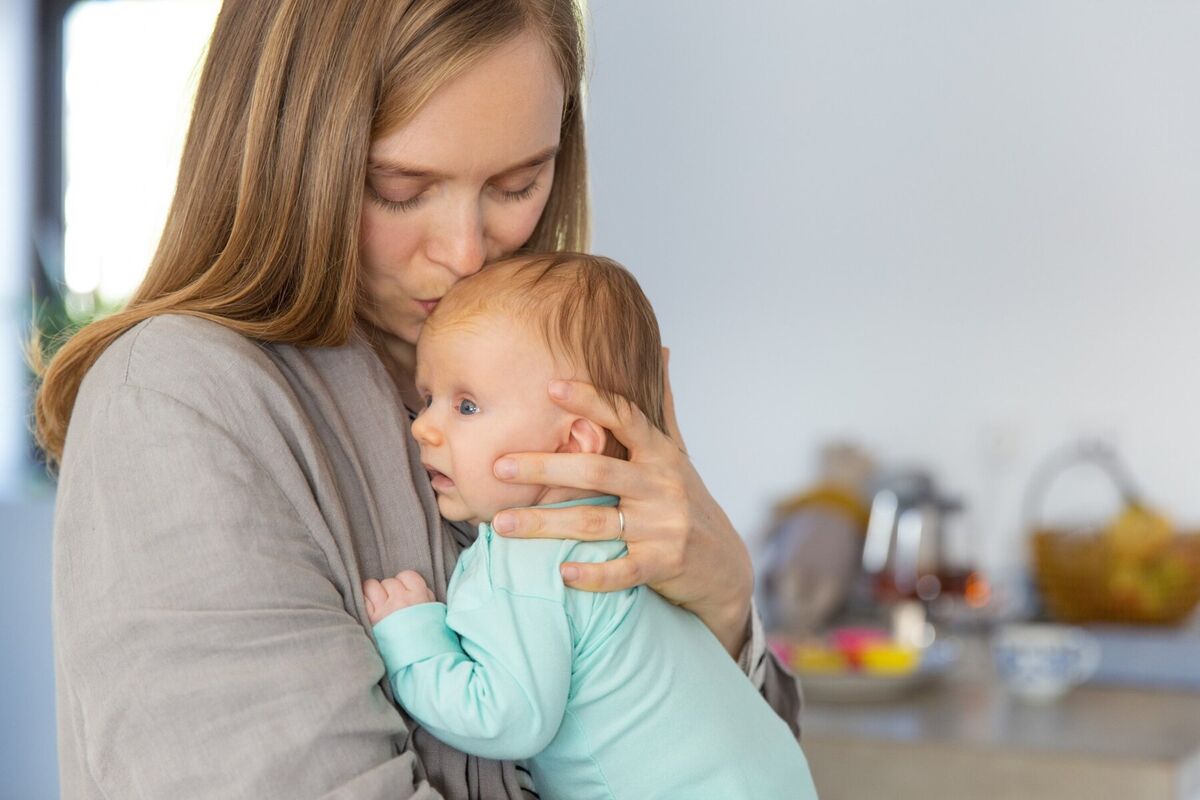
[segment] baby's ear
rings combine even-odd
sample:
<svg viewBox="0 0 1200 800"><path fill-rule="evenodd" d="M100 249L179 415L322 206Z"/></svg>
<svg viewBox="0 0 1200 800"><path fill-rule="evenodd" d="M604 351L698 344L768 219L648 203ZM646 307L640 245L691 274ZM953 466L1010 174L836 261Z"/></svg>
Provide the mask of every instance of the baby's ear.
<svg viewBox="0 0 1200 800"><path fill-rule="evenodd" d="M569 430L568 440L559 452L599 454L603 453L605 449L608 435L605 429L590 420L580 417L573 421Z"/></svg>

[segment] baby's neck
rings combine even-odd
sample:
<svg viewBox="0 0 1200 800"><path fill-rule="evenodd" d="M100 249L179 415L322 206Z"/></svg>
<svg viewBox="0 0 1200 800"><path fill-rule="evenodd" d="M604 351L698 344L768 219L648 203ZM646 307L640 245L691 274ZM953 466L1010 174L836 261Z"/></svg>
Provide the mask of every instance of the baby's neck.
<svg viewBox="0 0 1200 800"><path fill-rule="evenodd" d="M529 506L542 506L584 499L586 498L602 496L602 493L562 487L544 487L542 491ZM478 525L481 520L468 520L473 524ZM486 521L491 525L491 520Z"/></svg>
<svg viewBox="0 0 1200 800"><path fill-rule="evenodd" d="M600 492L588 491L564 487L546 487L536 501L535 505L547 505L593 497L601 496Z"/></svg>

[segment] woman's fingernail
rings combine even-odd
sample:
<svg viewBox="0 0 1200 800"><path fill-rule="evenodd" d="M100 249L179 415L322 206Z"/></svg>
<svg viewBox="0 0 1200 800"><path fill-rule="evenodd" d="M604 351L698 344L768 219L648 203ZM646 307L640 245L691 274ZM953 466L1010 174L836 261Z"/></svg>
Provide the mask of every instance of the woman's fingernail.
<svg viewBox="0 0 1200 800"><path fill-rule="evenodd" d="M493 529L501 533L510 533L516 528L514 515L507 513L501 513L494 518L492 523Z"/></svg>
<svg viewBox="0 0 1200 800"><path fill-rule="evenodd" d="M502 458L495 463L494 468L494 472L497 477L502 479L506 479L515 477L517 473L517 464L513 459L507 458Z"/></svg>
<svg viewBox="0 0 1200 800"><path fill-rule="evenodd" d="M577 580L580 576L580 572L577 567L568 565L561 567L561 573L562 577L565 582L571 582Z"/></svg>
<svg viewBox="0 0 1200 800"><path fill-rule="evenodd" d="M556 380L549 383L549 392L552 397L559 399L567 399L570 394L570 386L569 382Z"/></svg>

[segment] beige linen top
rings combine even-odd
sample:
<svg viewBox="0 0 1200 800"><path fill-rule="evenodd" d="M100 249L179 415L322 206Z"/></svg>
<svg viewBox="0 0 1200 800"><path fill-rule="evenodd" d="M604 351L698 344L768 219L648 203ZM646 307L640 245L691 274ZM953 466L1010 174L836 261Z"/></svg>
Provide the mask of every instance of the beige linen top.
<svg viewBox="0 0 1200 800"><path fill-rule="evenodd" d="M432 738L392 704L361 596L361 581L415 568L442 601L457 558L474 534L441 521L395 386L361 334L339 348L301 348L252 341L212 322L169 314L136 325L106 350L85 378L73 414L62 460L55 525L54 612L61 788L63 798L453 798L530 798L528 779L515 764L470 757ZM767 701L797 730L800 699L793 679L769 656L758 667Z"/></svg>

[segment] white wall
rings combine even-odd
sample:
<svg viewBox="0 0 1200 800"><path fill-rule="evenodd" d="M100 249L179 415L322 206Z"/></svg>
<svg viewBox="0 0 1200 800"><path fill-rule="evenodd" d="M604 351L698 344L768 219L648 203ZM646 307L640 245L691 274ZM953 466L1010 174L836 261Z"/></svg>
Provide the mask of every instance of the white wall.
<svg viewBox="0 0 1200 800"><path fill-rule="evenodd" d="M1200 4L1175 0L1012 0L1005 2L846 0L729 3L597 0L591 4L594 41L589 126L598 251L622 259L638 274L656 306L673 356L673 376L684 433L704 477L744 534L758 533L770 501L810 477L817 444L832 436L854 436L887 461L926 462L971 504L986 563L1001 568L1022 558L1020 498L1033 464L1052 448L1081 433L1100 433L1117 441L1152 498L1171 513L1200 527L1200 431L1196 419L1200 389L1200 65ZM1103 485L1081 481L1078 494L1104 499Z"/></svg>
<svg viewBox="0 0 1200 800"><path fill-rule="evenodd" d="M0 498L16 496L25 442L24 377L19 344L25 334L22 328L24 309L31 291L28 274L31 193L30 189L28 121L31 115L30 80L34 21L32 0L5 0L0 5L0 121L0 213Z"/></svg>

